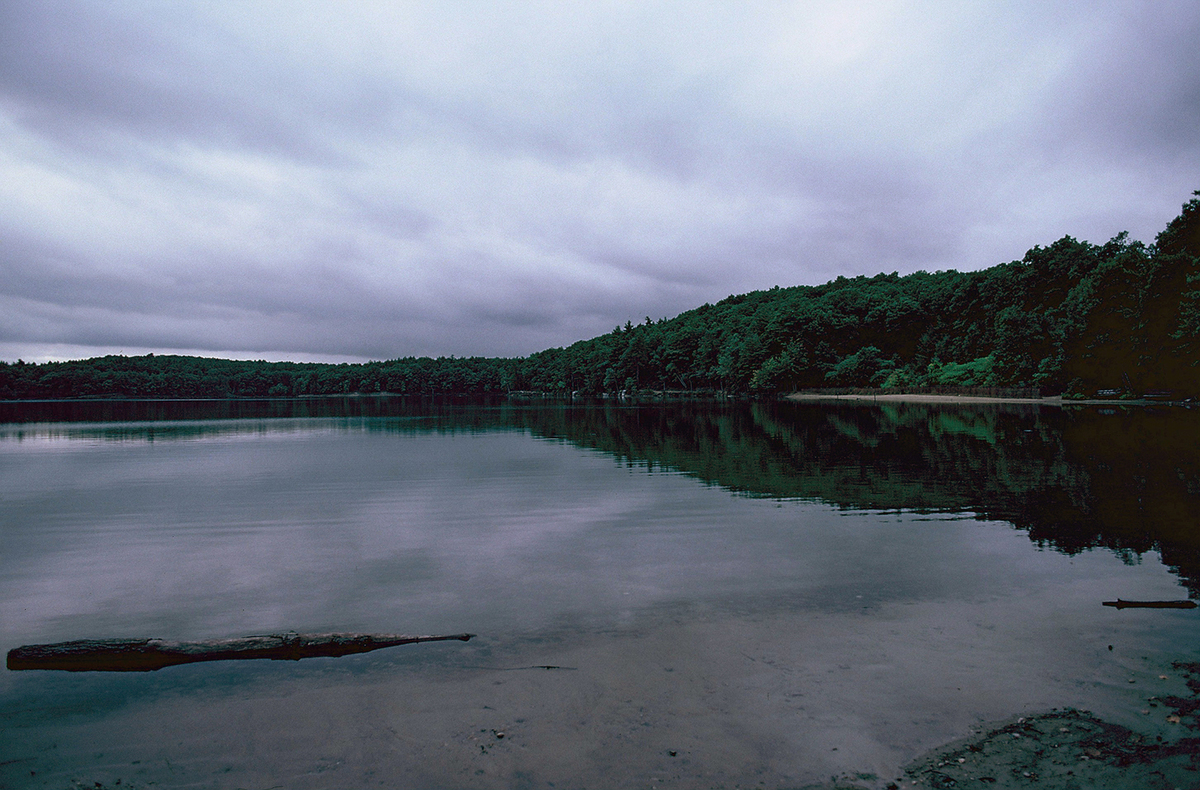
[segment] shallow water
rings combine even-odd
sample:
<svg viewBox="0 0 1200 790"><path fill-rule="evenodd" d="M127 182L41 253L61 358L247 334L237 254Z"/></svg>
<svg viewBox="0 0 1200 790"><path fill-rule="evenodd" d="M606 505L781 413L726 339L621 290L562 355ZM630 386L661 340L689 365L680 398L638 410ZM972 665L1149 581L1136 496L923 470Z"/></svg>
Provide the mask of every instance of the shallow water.
<svg viewBox="0 0 1200 790"><path fill-rule="evenodd" d="M1184 442L1194 415L1119 414L987 409L680 405L637 408L489 405L374 401L303 405L241 404L241 413L140 404L136 415L41 412L0 426L0 647L115 635L189 639L287 631L475 632L472 642L405 646L351 658L180 666L146 674L11 672L0 674L0 782L10 787L64 787L75 781L137 787L494 787L795 786L839 775L885 784L907 760L984 722L1069 704L1131 726L1170 729L1140 713L1148 695L1180 692L1170 662L1200 658L1196 612L1106 609L1102 600L1187 598L1195 527L1165 519L1196 502L1195 459L1143 441ZM1148 454L1109 457L1132 443Z"/></svg>

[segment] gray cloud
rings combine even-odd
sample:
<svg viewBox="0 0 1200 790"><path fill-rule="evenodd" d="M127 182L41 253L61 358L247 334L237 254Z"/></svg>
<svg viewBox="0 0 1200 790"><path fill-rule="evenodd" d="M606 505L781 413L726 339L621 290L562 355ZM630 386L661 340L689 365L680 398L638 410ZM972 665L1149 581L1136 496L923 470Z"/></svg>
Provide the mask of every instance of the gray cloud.
<svg viewBox="0 0 1200 790"><path fill-rule="evenodd" d="M0 42L0 81L20 120L54 140L87 150L118 145L123 135L162 140L278 149L299 147L295 131L260 96L248 97L235 77L247 67L231 41L213 42L221 48L201 55L152 26L151 19L129 14L119 18L102 6L50 2L9 7ZM215 61L224 61L224 73L216 68Z"/></svg>
<svg viewBox="0 0 1200 790"><path fill-rule="evenodd" d="M0 357L35 359L127 350L352 359L421 355L524 354L599 334L627 321L663 317L746 290L826 281L834 276L989 266L1067 234L1101 243L1122 229L1149 241L1196 188L1200 117L1200 8L1114 0L1082 9L1070 3L768 4L391 4L14 2L0 9Z"/></svg>

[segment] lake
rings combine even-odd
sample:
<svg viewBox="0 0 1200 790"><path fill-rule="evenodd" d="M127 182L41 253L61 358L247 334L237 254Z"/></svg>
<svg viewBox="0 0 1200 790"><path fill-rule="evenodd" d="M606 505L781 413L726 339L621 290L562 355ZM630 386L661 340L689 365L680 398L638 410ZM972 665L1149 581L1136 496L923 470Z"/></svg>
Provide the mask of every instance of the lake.
<svg viewBox="0 0 1200 790"><path fill-rule="evenodd" d="M320 400L0 404L0 647L103 637L213 638L287 632L475 633L473 641L409 645L344 658L195 664L146 673L4 672L0 677L0 786L16 788L70 787L325 788L793 787L837 777L881 787L915 756L991 722L1068 705L1168 738L1173 725L1143 712L1151 695L1187 693L1171 662L1200 660L1200 617L1195 610L1115 610L1102 601L1181 599L1200 595L1200 414L1183 409L834 403L590 403L428 400L380 397Z"/></svg>

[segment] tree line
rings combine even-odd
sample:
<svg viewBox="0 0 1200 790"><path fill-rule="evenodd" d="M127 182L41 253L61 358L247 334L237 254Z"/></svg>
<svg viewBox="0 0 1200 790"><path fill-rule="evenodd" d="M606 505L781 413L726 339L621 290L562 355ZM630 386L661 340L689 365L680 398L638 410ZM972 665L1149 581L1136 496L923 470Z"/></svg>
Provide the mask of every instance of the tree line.
<svg viewBox="0 0 1200 790"><path fill-rule="evenodd" d="M581 395L653 391L768 395L811 388L989 387L1034 389L1042 393L1069 395L1169 393L1182 398L1200 395L1200 190L1149 246L1122 233L1101 246L1065 237L1046 247L1033 247L1022 259L973 272L945 271L838 278L818 286L780 287L733 296L666 319L629 323L604 335L517 358L403 358L355 365L227 360L168 355L116 356L44 364L0 363L0 399L285 397L385 392L399 394L475 394L520 391Z"/></svg>

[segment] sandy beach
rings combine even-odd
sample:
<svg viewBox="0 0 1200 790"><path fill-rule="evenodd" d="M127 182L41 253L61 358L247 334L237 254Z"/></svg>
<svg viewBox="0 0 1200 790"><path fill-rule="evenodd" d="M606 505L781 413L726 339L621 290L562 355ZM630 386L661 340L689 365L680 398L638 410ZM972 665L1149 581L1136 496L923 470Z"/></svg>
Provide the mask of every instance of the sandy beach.
<svg viewBox="0 0 1200 790"><path fill-rule="evenodd" d="M853 394L829 394L802 392L796 392L785 397L789 400L798 401L824 401L835 400L881 402L898 402L940 404L996 404L1005 403L1062 406L1065 400L1060 396L1040 398L996 397L980 396L909 393ZM1070 403L1109 403L1109 401L1070 401Z"/></svg>

